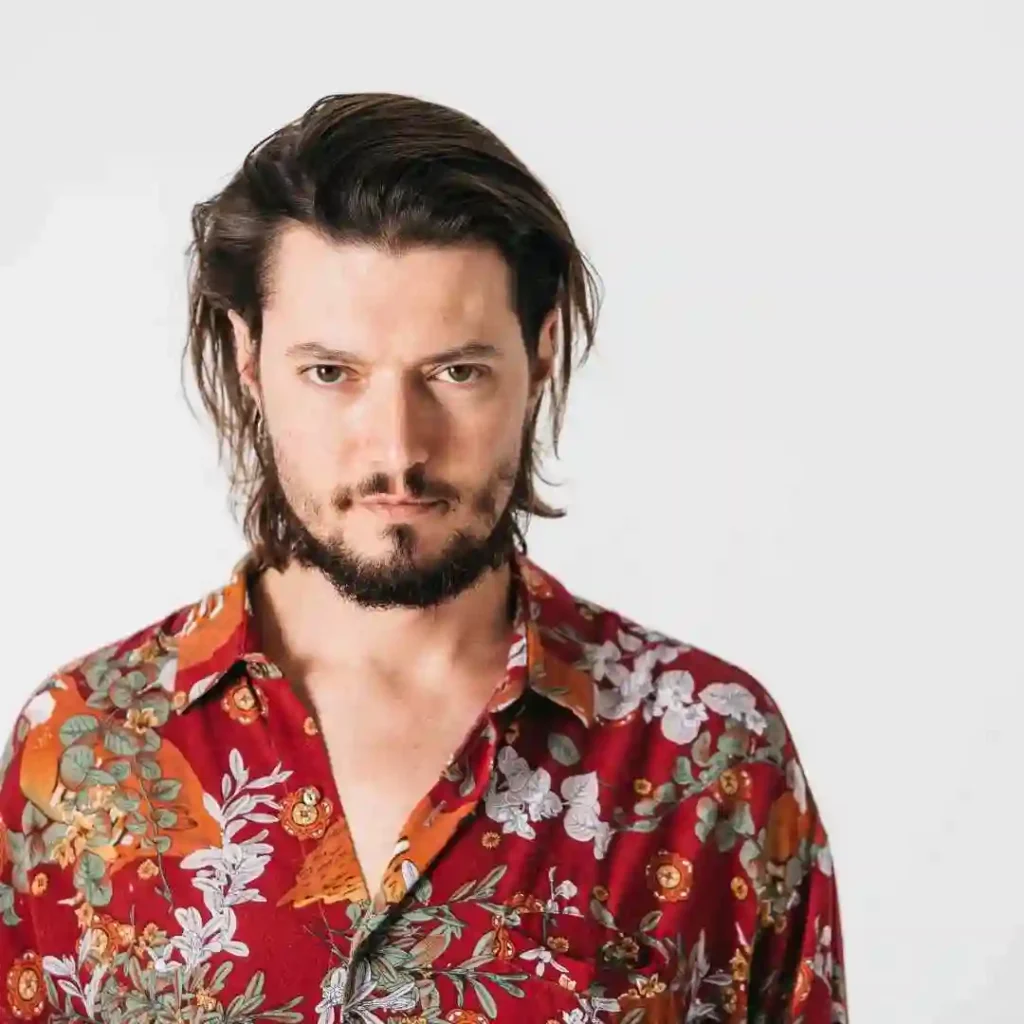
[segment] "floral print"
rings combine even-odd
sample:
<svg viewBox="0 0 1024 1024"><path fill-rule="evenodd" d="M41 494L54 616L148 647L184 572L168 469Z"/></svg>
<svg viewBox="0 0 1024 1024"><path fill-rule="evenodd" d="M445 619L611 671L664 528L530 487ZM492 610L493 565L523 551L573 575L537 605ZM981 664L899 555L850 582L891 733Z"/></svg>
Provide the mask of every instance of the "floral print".
<svg viewBox="0 0 1024 1024"><path fill-rule="evenodd" d="M571 593L523 555L513 561L517 621L504 675L476 725L408 818L378 891L368 892L341 806L321 732L282 672L258 649L249 596L256 563L247 555L224 586L132 635L59 668L25 700L0 759L0 1020L164 1024L254 1024L258 1021L381 1024L483 1024L494 1019L566 1024L708 1021L846 1022L846 994L837 889L828 837L784 719L769 693L745 671Z"/></svg>

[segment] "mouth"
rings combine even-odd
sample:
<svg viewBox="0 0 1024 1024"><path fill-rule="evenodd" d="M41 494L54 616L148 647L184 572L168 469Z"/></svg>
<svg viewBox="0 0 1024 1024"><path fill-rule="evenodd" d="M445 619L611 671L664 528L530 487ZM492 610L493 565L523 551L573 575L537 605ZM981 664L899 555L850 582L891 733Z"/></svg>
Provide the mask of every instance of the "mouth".
<svg viewBox="0 0 1024 1024"><path fill-rule="evenodd" d="M440 510L446 503L440 500L426 500L377 498L361 501L360 505L375 514L394 518L401 518L421 516Z"/></svg>

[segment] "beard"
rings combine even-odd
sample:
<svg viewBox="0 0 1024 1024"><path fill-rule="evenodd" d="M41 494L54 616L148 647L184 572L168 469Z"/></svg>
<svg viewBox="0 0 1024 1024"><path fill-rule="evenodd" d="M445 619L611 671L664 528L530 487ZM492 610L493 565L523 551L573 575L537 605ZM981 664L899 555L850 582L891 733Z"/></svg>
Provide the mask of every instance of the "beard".
<svg viewBox="0 0 1024 1024"><path fill-rule="evenodd" d="M320 571L341 595L363 607L379 609L433 607L453 598L475 584L487 571L497 569L511 558L519 532L512 501L507 499L499 513L498 496L503 490L509 494L517 476L516 462L500 465L489 480L468 502L476 518L485 524L488 531L480 535L465 529L455 530L440 553L423 563L416 562L417 527L407 523L390 524L384 531L394 548L384 557L367 558L354 551L340 534L324 541L314 536L280 486L276 485L280 523L293 559L299 564ZM405 473L405 485L414 498L444 500L448 511L464 501L458 490L445 483L428 481L419 465ZM348 488L336 495L331 505L342 513L353 506L357 496L365 497L391 492L387 475L377 474L355 488Z"/></svg>

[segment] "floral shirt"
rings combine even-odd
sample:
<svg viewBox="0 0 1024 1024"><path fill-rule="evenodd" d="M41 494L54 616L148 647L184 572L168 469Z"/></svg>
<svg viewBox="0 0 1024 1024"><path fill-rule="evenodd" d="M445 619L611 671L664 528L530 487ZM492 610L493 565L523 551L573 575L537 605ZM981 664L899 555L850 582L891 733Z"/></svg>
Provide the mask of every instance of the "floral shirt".
<svg viewBox="0 0 1024 1024"><path fill-rule="evenodd" d="M55 671L24 703L0 761L0 1020L143 1022L483 1023L489 1020L566 1024L707 1021L844 1022L846 1009L837 891L828 840L786 724L765 688L741 669L573 595L523 555L512 566L518 608L506 675L466 738L407 820L378 893L366 891L319 729L279 669L258 648L249 597L254 564L247 555L225 586L132 635Z"/></svg>

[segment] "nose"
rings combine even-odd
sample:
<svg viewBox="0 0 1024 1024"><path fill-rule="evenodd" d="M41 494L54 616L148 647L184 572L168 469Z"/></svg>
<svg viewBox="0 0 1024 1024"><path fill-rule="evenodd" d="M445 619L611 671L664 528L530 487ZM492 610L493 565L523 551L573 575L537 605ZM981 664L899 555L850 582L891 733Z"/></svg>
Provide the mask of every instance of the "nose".
<svg viewBox="0 0 1024 1024"><path fill-rule="evenodd" d="M403 492L405 475L410 468L426 462L428 457L434 417L430 408L430 394L421 394L415 383L400 376L391 379L381 378L374 382L366 427L372 471L386 474L399 492Z"/></svg>

